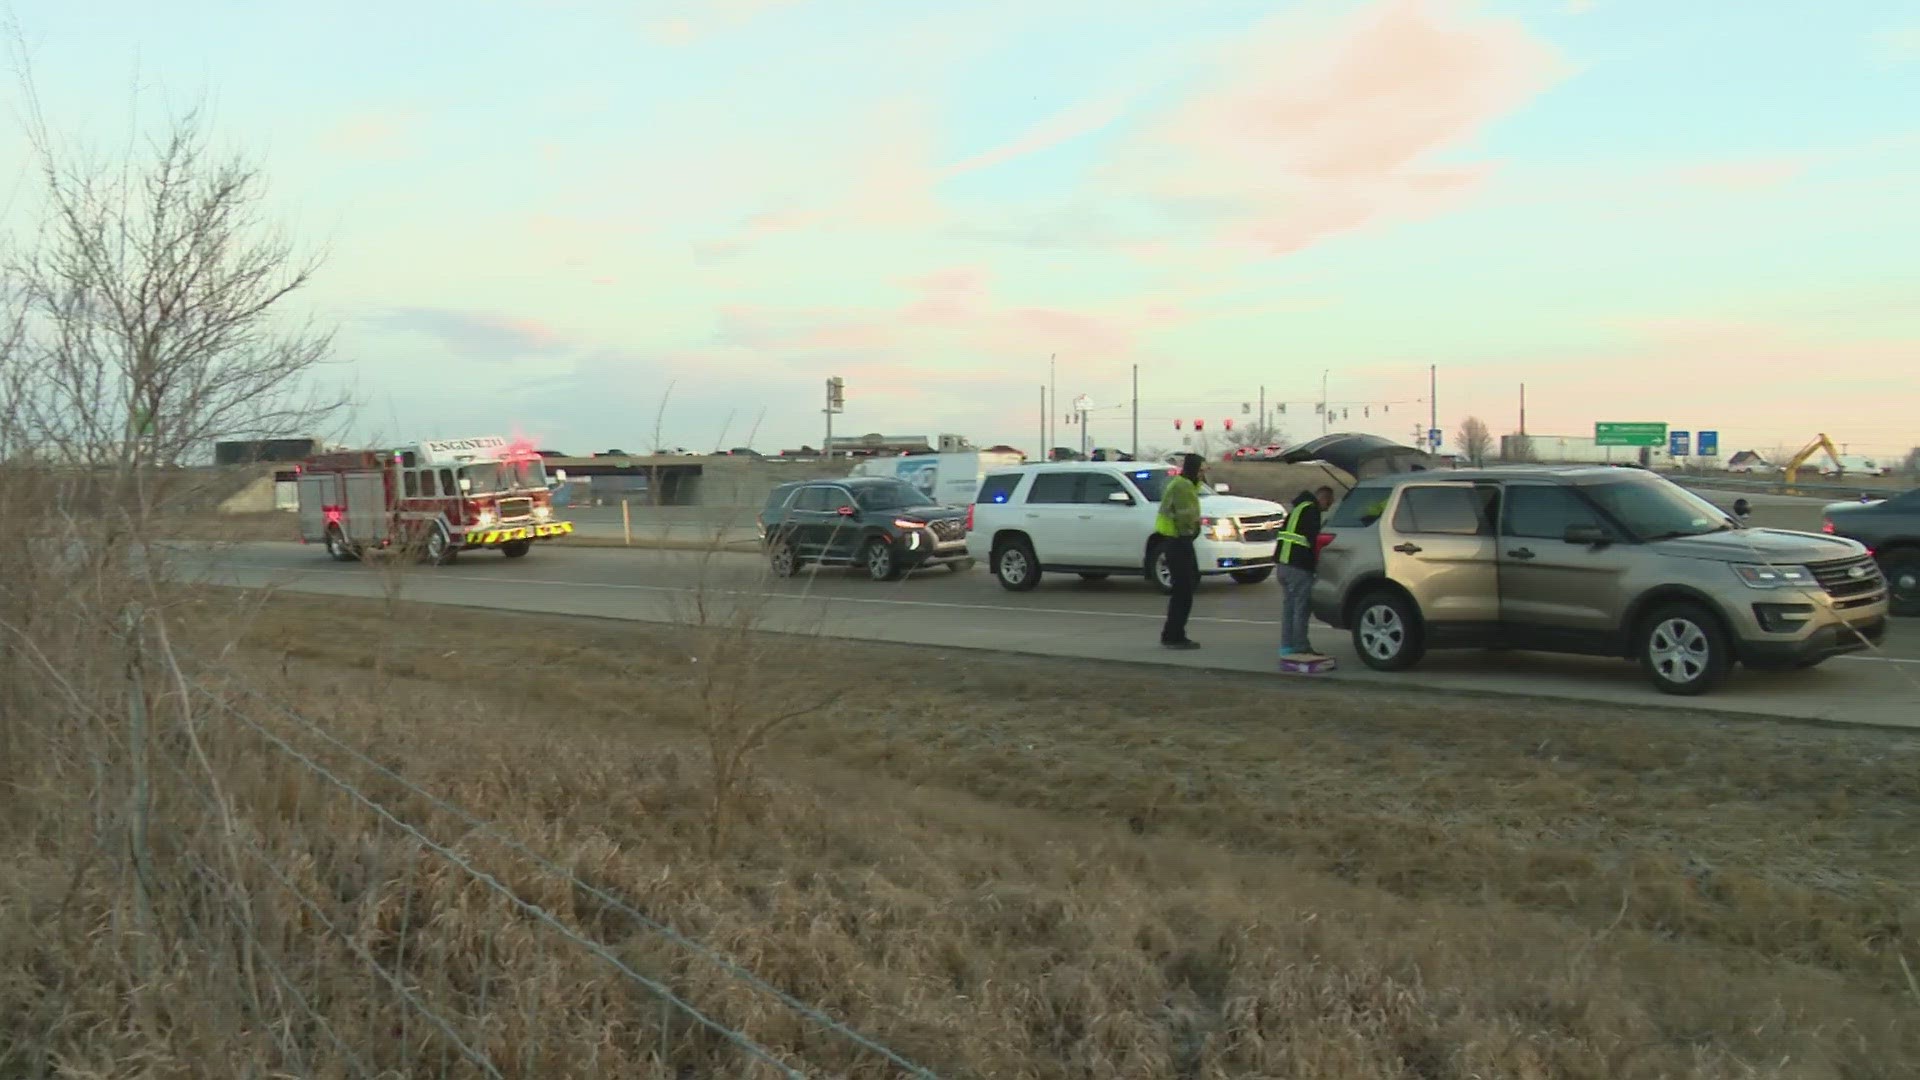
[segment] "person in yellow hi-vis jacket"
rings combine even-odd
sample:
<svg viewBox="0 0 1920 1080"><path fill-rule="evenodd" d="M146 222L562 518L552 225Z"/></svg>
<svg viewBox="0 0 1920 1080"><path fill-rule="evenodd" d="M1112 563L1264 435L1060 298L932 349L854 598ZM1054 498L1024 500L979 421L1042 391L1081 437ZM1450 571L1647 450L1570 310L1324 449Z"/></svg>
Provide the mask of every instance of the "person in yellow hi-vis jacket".
<svg viewBox="0 0 1920 1080"><path fill-rule="evenodd" d="M1317 655L1308 640L1311 591L1317 566L1318 543L1323 512L1331 507L1334 497L1331 488L1323 486L1313 492L1301 491L1295 498L1278 539L1276 563L1284 600L1280 657Z"/></svg>
<svg viewBox="0 0 1920 1080"><path fill-rule="evenodd" d="M1200 455L1189 453L1184 458L1180 475L1172 479L1165 488L1156 521L1156 532L1162 537L1172 578L1172 588L1161 638L1163 647L1180 650L1195 650L1200 646L1187 637L1186 628L1200 579L1195 543L1201 531L1201 515L1199 487L1203 480L1204 460Z"/></svg>

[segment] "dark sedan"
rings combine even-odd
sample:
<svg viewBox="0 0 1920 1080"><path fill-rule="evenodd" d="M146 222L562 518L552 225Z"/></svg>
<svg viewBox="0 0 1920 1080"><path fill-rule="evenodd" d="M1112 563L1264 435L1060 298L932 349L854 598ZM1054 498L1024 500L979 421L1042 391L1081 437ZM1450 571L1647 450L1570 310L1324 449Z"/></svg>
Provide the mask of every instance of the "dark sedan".
<svg viewBox="0 0 1920 1080"><path fill-rule="evenodd" d="M1903 616L1920 615L1920 489L1886 499L1867 502L1830 504L1823 509L1822 531L1858 541L1871 549L1889 582L1891 613Z"/></svg>

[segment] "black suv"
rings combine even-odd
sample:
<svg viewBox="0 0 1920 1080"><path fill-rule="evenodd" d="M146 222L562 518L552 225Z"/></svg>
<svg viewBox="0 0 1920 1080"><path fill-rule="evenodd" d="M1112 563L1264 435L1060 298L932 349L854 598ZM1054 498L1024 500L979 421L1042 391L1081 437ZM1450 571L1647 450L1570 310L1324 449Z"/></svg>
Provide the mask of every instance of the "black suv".
<svg viewBox="0 0 1920 1080"><path fill-rule="evenodd" d="M874 581L893 581L913 570L940 564L958 572L974 565L966 550L966 509L929 505L929 497L917 488L895 478L871 477L787 483L774 488L757 520L773 573L788 578L806 564L863 567Z"/></svg>
<svg viewBox="0 0 1920 1080"><path fill-rule="evenodd" d="M1881 501L1830 504L1823 509L1822 530L1827 533L1858 541L1871 550L1889 583L1891 612L1900 616L1920 616L1920 488Z"/></svg>

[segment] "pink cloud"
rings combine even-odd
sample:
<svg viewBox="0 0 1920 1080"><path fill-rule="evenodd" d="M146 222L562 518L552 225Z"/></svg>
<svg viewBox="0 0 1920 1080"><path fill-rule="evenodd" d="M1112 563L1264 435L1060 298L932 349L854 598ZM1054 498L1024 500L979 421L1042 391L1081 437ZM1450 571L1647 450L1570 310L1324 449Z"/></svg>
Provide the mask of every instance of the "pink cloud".
<svg viewBox="0 0 1920 1080"><path fill-rule="evenodd" d="M1474 15L1452 0L1387 0L1331 28L1304 35L1297 19L1278 17L1226 57L1223 77L1162 117L1120 168L1144 195L1173 209L1215 218L1227 239L1256 241L1270 252L1286 252L1373 222L1433 214L1459 201L1486 174L1486 166L1443 166L1431 162L1436 154L1465 147L1487 124L1526 103L1552 80L1558 69L1550 51L1513 20Z"/></svg>
<svg viewBox="0 0 1920 1080"><path fill-rule="evenodd" d="M346 117L322 132L319 138L321 148L329 154L359 158L391 159L410 155L414 149L414 139L421 117L416 111L397 109L357 114Z"/></svg>

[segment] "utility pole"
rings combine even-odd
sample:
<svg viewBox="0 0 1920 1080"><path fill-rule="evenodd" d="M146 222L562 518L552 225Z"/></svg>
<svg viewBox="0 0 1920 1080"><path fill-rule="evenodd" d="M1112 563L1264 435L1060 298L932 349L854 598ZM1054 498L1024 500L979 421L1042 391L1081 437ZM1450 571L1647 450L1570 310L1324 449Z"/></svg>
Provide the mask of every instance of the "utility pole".
<svg viewBox="0 0 1920 1080"><path fill-rule="evenodd" d="M1257 416L1257 437L1266 442L1273 442L1272 435L1268 429L1264 386L1260 386L1259 391L1259 412Z"/></svg>
<svg viewBox="0 0 1920 1080"><path fill-rule="evenodd" d="M1437 365L1430 365L1430 391L1429 400L1430 404L1429 451L1439 449L1431 445L1431 431L1438 429L1437 416Z"/></svg>
<svg viewBox="0 0 1920 1080"><path fill-rule="evenodd" d="M1039 436L1041 444L1041 455L1039 460L1046 461L1046 451L1045 446L1047 438L1048 412L1048 388L1044 383L1039 388L1040 416L1040 427Z"/></svg>
<svg viewBox="0 0 1920 1080"><path fill-rule="evenodd" d="M1057 420L1050 419L1050 428L1042 450L1042 461L1052 461L1053 447L1054 443L1057 438ZM1057 354L1050 354L1049 367L1050 381L1050 399L1054 406L1057 414L1058 395L1057 390L1057 370L1056 366Z"/></svg>
<svg viewBox="0 0 1920 1080"><path fill-rule="evenodd" d="M1520 407L1519 416L1519 433L1522 437L1526 435L1526 387L1523 381L1520 385L1520 394L1519 403Z"/></svg>
<svg viewBox="0 0 1920 1080"><path fill-rule="evenodd" d="M1322 435L1327 434L1330 408L1328 400L1327 388L1329 371L1323 369L1321 406L1320 410L1322 418Z"/></svg>
<svg viewBox="0 0 1920 1080"><path fill-rule="evenodd" d="M826 382L826 406L824 410L826 421L825 443L823 447L825 461L831 462L833 456L832 435L833 415L844 410L844 380L840 377L831 377Z"/></svg>
<svg viewBox="0 0 1920 1080"><path fill-rule="evenodd" d="M1132 368L1132 437L1131 456L1137 460L1139 455L1139 400L1138 377L1138 365L1134 364Z"/></svg>

